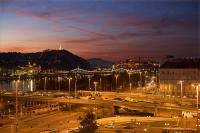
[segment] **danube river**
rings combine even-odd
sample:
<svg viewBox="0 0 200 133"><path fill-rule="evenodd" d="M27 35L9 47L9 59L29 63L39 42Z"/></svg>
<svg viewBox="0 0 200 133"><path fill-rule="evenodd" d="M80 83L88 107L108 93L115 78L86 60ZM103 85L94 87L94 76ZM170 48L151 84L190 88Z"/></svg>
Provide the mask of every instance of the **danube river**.
<svg viewBox="0 0 200 133"><path fill-rule="evenodd" d="M0 80L0 89L13 90L11 89L15 90L17 87L19 91L20 90L25 91L29 91L31 92L37 90L57 90L68 91L70 85L70 89L73 90L74 90L75 86L76 86L78 90L88 90L90 87L90 90L94 90L95 87L94 82L97 82L97 89L100 91L112 91L116 89L116 80L113 76L103 77L94 76L93 78L89 79L87 77L83 77L78 79L72 77L69 82L69 79L65 77L50 77L30 78L25 78L18 80ZM122 77L122 76L117 79L117 88L123 88L129 86L127 77ZM132 87L137 86L138 82L137 78L132 77Z"/></svg>
<svg viewBox="0 0 200 133"><path fill-rule="evenodd" d="M20 90L24 91L28 91L43 90L64 90L69 88L69 83L67 79L66 78L58 77L52 77L50 78L46 77L46 78L28 79L14 80L10 80L0 81L0 89L12 90L13 89L18 88ZM71 81L70 86L73 90L74 81Z"/></svg>

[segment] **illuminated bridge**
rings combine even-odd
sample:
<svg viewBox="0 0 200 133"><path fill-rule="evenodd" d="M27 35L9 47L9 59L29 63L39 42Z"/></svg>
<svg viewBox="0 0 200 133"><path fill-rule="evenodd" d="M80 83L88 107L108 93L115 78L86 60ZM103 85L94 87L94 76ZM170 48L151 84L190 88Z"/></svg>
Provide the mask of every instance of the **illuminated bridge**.
<svg viewBox="0 0 200 133"><path fill-rule="evenodd" d="M85 70L78 67L77 68L69 71L65 71L51 72L43 72L36 75L16 75L13 77L18 77L20 76L26 78L33 78L38 76L41 77L63 77L69 75L81 76L96 75L104 76L111 75L117 73L121 73L125 72L132 73L137 73L139 74L142 70L126 69L122 68L114 69L110 68L104 69L100 69L90 70L92 71L88 70Z"/></svg>

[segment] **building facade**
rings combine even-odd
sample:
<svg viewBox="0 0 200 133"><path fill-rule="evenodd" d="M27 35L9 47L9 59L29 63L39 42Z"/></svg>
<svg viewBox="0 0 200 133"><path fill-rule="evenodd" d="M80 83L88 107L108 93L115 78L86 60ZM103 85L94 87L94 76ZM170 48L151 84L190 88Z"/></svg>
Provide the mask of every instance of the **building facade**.
<svg viewBox="0 0 200 133"><path fill-rule="evenodd" d="M17 67L19 68L15 71L15 75L36 75L40 73L41 71L41 67L36 65L37 64L31 64L30 62L25 66L21 67Z"/></svg>
<svg viewBox="0 0 200 133"><path fill-rule="evenodd" d="M191 97L195 97L196 95L196 91L195 87L192 86L192 84L199 83L200 78L200 60L198 59L173 59L167 61L162 65L161 66L159 70L160 84L160 93L165 94L163 95L181 96L181 85L180 81L184 81L182 83L182 96Z"/></svg>

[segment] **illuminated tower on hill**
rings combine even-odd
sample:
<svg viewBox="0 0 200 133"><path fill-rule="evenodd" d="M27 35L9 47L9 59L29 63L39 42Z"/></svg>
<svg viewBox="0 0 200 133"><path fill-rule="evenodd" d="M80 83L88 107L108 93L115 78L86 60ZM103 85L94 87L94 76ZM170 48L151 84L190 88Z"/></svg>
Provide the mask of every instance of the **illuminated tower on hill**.
<svg viewBox="0 0 200 133"><path fill-rule="evenodd" d="M62 45L60 43L59 50L62 50Z"/></svg>

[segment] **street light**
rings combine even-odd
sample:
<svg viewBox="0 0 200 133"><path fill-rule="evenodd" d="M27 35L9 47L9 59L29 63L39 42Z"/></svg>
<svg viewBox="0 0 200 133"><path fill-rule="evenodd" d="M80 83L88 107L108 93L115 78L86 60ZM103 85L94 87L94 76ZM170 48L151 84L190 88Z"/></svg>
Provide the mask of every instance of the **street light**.
<svg viewBox="0 0 200 133"><path fill-rule="evenodd" d="M58 88L60 92L60 80L61 80L59 76L58 77Z"/></svg>
<svg viewBox="0 0 200 133"><path fill-rule="evenodd" d="M128 72L129 78L129 84L131 81L131 76L132 72L130 71Z"/></svg>
<svg viewBox="0 0 200 133"><path fill-rule="evenodd" d="M182 105L182 101L183 91L183 82L185 82L181 80L179 81L181 88L181 103Z"/></svg>
<svg viewBox="0 0 200 133"><path fill-rule="evenodd" d="M141 82L142 78L141 76L142 72L141 71L139 72L140 76L140 85L142 85L142 80Z"/></svg>
<svg viewBox="0 0 200 133"><path fill-rule="evenodd" d="M44 91L46 91L47 87L47 77L45 75L44 82Z"/></svg>
<svg viewBox="0 0 200 133"><path fill-rule="evenodd" d="M102 78L100 76L100 91L102 91Z"/></svg>
<svg viewBox="0 0 200 133"><path fill-rule="evenodd" d="M77 96L77 76L75 76L75 99Z"/></svg>
<svg viewBox="0 0 200 133"><path fill-rule="evenodd" d="M95 94L96 96L96 91L98 82L95 81L93 82L95 86Z"/></svg>
<svg viewBox="0 0 200 133"><path fill-rule="evenodd" d="M198 133L198 128L199 124L198 121L198 106L199 102L198 104L199 96L199 88L200 84L192 84L193 87L196 87L196 91L197 99L197 131Z"/></svg>
<svg viewBox="0 0 200 133"><path fill-rule="evenodd" d="M70 81L73 79L70 77L68 78L67 78L69 82L69 96L70 94Z"/></svg>
<svg viewBox="0 0 200 133"><path fill-rule="evenodd" d="M89 86L89 91L91 88L90 86L91 82L91 78L88 78Z"/></svg>
<svg viewBox="0 0 200 133"><path fill-rule="evenodd" d="M95 99L95 119L97 119L97 111L96 98ZM96 92L98 82L96 81L93 82L95 86L95 97L97 93Z"/></svg>
<svg viewBox="0 0 200 133"><path fill-rule="evenodd" d="M94 75L89 75L87 76L88 80L88 85L89 89L87 90L91 90L91 79L93 76Z"/></svg>
<svg viewBox="0 0 200 133"><path fill-rule="evenodd" d="M117 89L117 80L119 76L118 74L115 75L116 83L116 91Z"/></svg>
<svg viewBox="0 0 200 133"><path fill-rule="evenodd" d="M132 94L132 83L128 84L130 85L130 98Z"/></svg>
<svg viewBox="0 0 200 133"><path fill-rule="evenodd" d="M18 84L20 81L20 75L19 78L15 83L16 83L15 87L16 95L16 133L18 129L17 125L18 127Z"/></svg>

